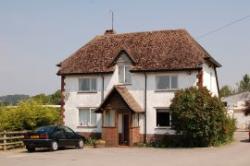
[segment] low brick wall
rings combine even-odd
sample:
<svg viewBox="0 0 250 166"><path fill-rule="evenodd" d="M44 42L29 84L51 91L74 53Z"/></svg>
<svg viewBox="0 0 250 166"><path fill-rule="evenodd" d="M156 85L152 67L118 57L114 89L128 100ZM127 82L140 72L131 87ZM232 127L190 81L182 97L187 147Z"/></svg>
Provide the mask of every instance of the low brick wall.
<svg viewBox="0 0 250 166"><path fill-rule="evenodd" d="M106 142L106 146L118 146L118 138L119 140L118 129L115 127L105 127L103 128L102 129L102 140L103 138Z"/></svg>
<svg viewBox="0 0 250 166"><path fill-rule="evenodd" d="M139 127L135 127L137 128L130 128L129 133L130 140L129 138L130 142L129 140L129 146L133 146L134 144L139 143L141 139L140 136L139 131Z"/></svg>

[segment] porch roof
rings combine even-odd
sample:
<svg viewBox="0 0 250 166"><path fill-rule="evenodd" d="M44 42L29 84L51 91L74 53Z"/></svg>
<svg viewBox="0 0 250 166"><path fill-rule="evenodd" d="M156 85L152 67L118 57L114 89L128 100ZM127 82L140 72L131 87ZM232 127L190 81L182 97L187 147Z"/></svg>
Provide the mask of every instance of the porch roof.
<svg viewBox="0 0 250 166"><path fill-rule="evenodd" d="M122 99L126 104L131 111L138 113L143 113L144 111L134 98L129 92L127 88L124 86L120 85L117 85L113 87L113 88L109 93L101 104L97 109L96 112L98 113L102 113L104 111L104 107L105 107L108 101L113 95L115 93L117 93Z"/></svg>

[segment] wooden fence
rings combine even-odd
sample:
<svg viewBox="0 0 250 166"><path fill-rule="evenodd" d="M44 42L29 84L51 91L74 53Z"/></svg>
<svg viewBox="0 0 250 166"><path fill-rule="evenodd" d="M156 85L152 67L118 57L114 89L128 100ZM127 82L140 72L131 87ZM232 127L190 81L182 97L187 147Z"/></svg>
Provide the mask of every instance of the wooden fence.
<svg viewBox="0 0 250 166"><path fill-rule="evenodd" d="M24 146L22 141L24 137L24 134L28 132L26 131L3 131L5 132L0 132L0 150L4 150L5 151L9 149L19 148Z"/></svg>

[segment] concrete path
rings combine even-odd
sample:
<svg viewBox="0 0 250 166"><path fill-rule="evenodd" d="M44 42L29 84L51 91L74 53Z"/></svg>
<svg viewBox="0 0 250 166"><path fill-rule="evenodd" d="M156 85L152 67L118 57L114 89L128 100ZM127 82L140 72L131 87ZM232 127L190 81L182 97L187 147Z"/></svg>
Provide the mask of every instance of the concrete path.
<svg viewBox="0 0 250 166"><path fill-rule="evenodd" d="M229 145L213 148L215 147L205 148L192 148L186 149L182 148L176 149L136 148L101 148L97 149L91 148L86 148L82 150L73 149L69 150L62 150L55 152L47 152L49 151L42 152L28 153L24 150L20 150L7 152L0 152L0 166L15 166L13 165L21 166L118 166L116 165L123 166L250 166L250 144L248 141L248 132L236 132L235 136L236 140L235 142Z"/></svg>

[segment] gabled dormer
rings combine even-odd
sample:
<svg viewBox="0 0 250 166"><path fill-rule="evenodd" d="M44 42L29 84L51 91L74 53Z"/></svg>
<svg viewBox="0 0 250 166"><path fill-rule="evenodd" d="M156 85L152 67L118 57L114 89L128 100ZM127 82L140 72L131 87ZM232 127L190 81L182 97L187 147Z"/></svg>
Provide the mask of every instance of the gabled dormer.
<svg viewBox="0 0 250 166"><path fill-rule="evenodd" d="M115 73L118 74L118 84L132 84L132 80L131 71L130 71L135 63L135 60L126 52L128 51L123 50L119 52L119 53L112 63L112 65L114 65L116 66L116 70L118 70L119 71Z"/></svg>

